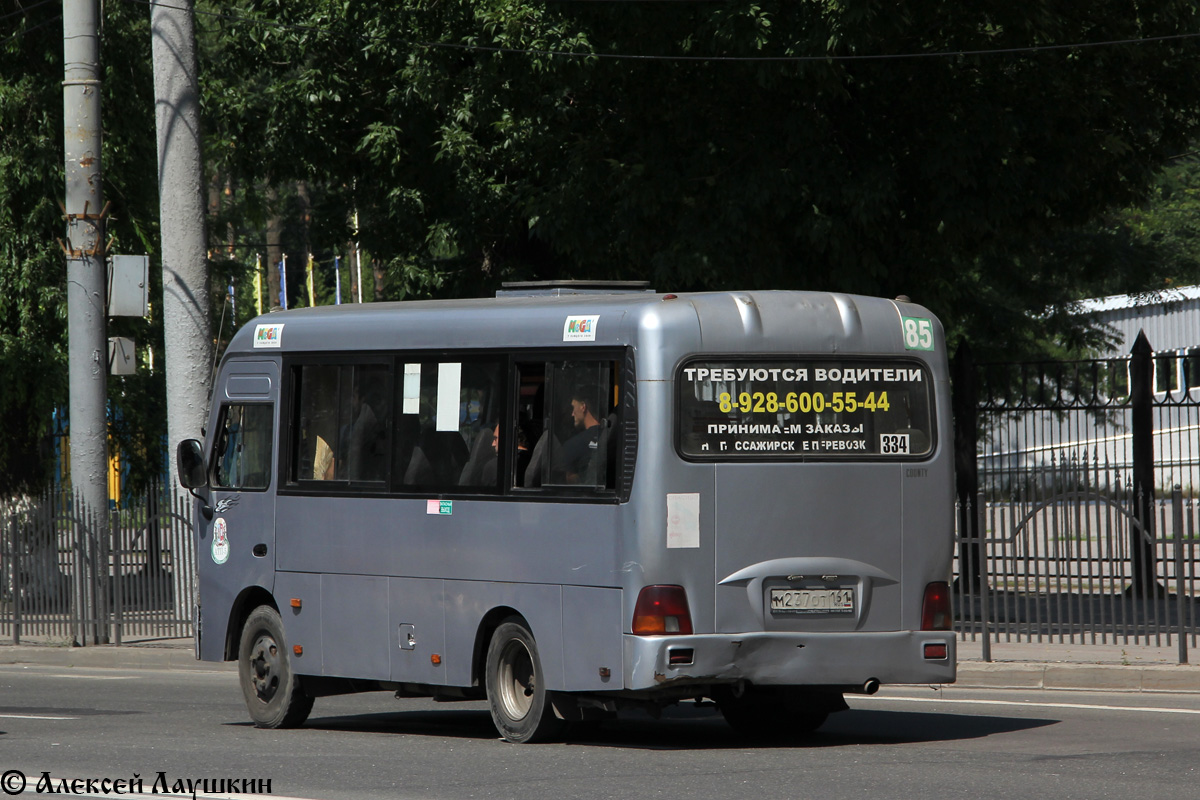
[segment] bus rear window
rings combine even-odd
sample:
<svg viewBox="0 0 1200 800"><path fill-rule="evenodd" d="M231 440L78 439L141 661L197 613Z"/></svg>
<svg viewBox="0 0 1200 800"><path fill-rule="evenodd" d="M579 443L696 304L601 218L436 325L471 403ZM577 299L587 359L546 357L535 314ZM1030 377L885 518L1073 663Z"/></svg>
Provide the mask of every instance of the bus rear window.
<svg viewBox="0 0 1200 800"><path fill-rule="evenodd" d="M684 458L703 460L762 460L899 459L927 457L933 446L930 372L919 362L900 359L839 359L797 357L773 359L692 359L682 365L677 373L678 411L678 447Z"/></svg>

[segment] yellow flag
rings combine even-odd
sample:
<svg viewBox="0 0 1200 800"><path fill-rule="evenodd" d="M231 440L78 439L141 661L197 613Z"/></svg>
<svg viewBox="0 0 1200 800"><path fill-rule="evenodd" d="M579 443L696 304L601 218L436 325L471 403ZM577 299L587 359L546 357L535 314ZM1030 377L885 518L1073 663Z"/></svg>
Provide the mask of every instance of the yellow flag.
<svg viewBox="0 0 1200 800"><path fill-rule="evenodd" d="M261 254L256 254L255 281L255 293L256 315L262 315L262 288L261 277L262 273L261 260Z"/></svg>
<svg viewBox="0 0 1200 800"><path fill-rule="evenodd" d="M314 265L314 260L312 255L310 252L306 270L306 281L310 303L310 307L315 306L313 269Z"/></svg>

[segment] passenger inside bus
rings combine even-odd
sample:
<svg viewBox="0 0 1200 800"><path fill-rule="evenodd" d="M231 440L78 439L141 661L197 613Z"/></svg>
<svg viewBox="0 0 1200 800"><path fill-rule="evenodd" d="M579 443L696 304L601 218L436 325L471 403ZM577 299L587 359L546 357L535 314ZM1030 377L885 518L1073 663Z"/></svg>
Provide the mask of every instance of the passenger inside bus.
<svg viewBox="0 0 1200 800"><path fill-rule="evenodd" d="M556 455L555 474L560 475L562 482L569 484L588 482L595 483L594 479L599 441L602 428L599 417L598 389L595 385L587 384L574 388L570 393L570 404L571 416L574 426L574 432L563 444ZM589 475L593 476L591 481L585 480Z"/></svg>

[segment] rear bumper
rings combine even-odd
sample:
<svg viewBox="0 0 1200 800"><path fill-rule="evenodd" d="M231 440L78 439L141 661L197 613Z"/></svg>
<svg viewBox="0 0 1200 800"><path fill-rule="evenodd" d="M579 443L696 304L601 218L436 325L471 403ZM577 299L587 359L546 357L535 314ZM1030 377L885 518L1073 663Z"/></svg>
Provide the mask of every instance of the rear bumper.
<svg viewBox="0 0 1200 800"><path fill-rule="evenodd" d="M744 681L764 685L858 686L873 678L883 684L914 684L947 683L955 681L956 665L955 636L949 631L912 632L884 632L783 633L773 632L679 636L624 636L625 689L642 690L690 684L717 684ZM926 659L926 644L944 645L946 658ZM684 661L690 648L692 663L677 663Z"/></svg>

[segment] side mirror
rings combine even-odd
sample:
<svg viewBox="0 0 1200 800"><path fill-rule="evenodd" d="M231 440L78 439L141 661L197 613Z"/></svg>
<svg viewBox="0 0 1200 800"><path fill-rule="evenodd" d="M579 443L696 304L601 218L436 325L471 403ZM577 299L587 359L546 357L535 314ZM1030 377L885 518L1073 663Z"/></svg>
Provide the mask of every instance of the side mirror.
<svg viewBox="0 0 1200 800"><path fill-rule="evenodd" d="M188 439L180 442L177 449L177 467L179 483L185 488L191 490L205 486L207 482L207 471L203 456L201 443L194 439Z"/></svg>

